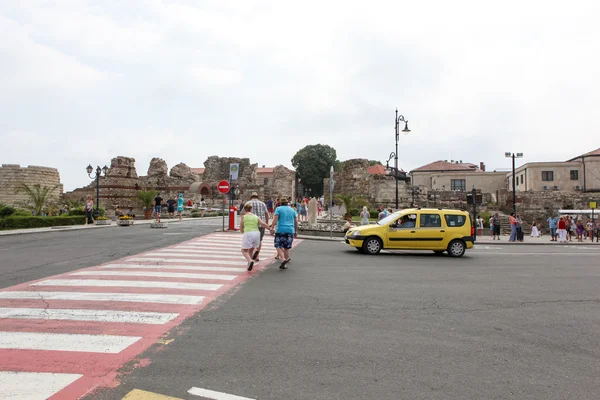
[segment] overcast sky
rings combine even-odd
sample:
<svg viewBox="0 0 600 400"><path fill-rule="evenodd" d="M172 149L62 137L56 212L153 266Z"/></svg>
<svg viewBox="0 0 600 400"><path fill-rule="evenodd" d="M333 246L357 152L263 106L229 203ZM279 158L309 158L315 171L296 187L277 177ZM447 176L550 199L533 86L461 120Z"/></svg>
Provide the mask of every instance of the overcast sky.
<svg viewBox="0 0 600 400"><path fill-rule="evenodd" d="M596 1L384 1L177 1L143 0L112 1L58 0L50 1L0 0L0 116L1 162L57 167L67 191L88 183L85 166L106 165L116 155L134 156L139 174L145 175L152 156L164 158L170 167L180 162L199 168L209 155L245 157L260 165L291 165L290 159L304 145L322 143L336 148L339 159L363 158L385 161L394 147L394 109L407 117L412 133L400 137L400 165L405 171L442 158L485 163L489 169L510 168L510 161L504 158L504 151L525 152L524 162L563 160L600 147L597 111L600 104L600 2Z"/></svg>

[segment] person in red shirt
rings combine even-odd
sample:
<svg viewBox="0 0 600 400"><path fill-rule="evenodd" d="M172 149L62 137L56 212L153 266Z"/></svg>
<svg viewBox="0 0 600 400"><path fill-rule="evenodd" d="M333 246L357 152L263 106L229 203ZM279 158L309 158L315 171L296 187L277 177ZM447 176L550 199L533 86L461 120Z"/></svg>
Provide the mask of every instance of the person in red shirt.
<svg viewBox="0 0 600 400"><path fill-rule="evenodd" d="M559 242L565 242L566 244L566 223L564 217L560 217L560 218L558 222L558 230Z"/></svg>

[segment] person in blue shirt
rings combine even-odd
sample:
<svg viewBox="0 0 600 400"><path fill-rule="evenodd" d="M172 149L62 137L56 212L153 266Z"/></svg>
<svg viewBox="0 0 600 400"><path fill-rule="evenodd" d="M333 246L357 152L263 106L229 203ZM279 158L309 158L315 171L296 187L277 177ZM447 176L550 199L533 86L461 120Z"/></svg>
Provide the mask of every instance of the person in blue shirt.
<svg viewBox="0 0 600 400"><path fill-rule="evenodd" d="M549 227L551 231L551 241L557 241L557 230L558 218L552 216L548 218L547 221L549 223Z"/></svg>
<svg viewBox="0 0 600 400"><path fill-rule="evenodd" d="M183 211L184 203L183 193L180 193L178 198L177 201L177 210L179 217L179 221L183 220L182 219L182 215Z"/></svg>
<svg viewBox="0 0 600 400"><path fill-rule="evenodd" d="M290 206L287 198L282 198L280 201L280 206L275 209L273 221L271 227L276 227L275 234L274 244L277 251L278 257L281 262L280 269L286 269L290 259L290 249L292 248L293 240L297 236L298 218L296 211Z"/></svg>

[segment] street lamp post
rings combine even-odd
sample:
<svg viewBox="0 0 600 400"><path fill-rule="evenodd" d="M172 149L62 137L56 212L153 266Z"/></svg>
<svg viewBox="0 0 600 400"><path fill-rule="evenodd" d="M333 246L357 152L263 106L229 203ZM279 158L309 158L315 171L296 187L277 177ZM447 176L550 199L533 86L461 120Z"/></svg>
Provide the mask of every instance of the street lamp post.
<svg viewBox="0 0 600 400"><path fill-rule="evenodd" d="M104 175L102 176L106 177L108 169L106 165L102 168L101 169L98 165L95 171L95 176L92 176L92 172L94 172L93 168L90 163L86 169L87 172L89 177L96 180L96 208L95 215L97 218L100 214L99 209L99 179L103 172Z"/></svg>
<svg viewBox="0 0 600 400"><path fill-rule="evenodd" d="M515 159L517 158L521 158L523 157L523 153L517 153L505 152L505 157L508 158L512 158L512 180L513 202L513 211L516 216L516 184Z"/></svg>
<svg viewBox="0 0 600 400"><path fill-rule="evenodd" d="M402 180L406 181L406 173L400 173L398 166L398 148L399 136L400 132L399 125L400 122L404 122L406 126L402 130L406 135L411 131L408 127L408 122L403 115L398 115L398 109L396 109L395 122L395 152L390 153L390 156L386 162L386 170L389 175L393 175L395 178L395 205L396 211L399 207L398 180L402 179ZM394 157L394 167L389 167L389 161ZM393 174L391 173L393 170Z"/></svg>

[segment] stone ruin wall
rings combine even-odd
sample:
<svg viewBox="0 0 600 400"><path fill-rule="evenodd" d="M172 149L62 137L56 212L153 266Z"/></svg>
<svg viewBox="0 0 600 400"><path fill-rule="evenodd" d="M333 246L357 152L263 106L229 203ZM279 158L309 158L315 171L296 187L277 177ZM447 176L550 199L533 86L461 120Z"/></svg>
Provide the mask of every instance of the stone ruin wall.
<svg viewBox="0 0 600 400"><path fill-rule="evenodd" d="M36 166L21 167L17 164L3 164L0 168L0 202L12 206L17 206L28 201L28 196L22 193L17 193L19 185L24 184L30 186L38 184L42 187L53 187L58 185L56 189L49 195L50 203L58 204L63 191L63 186L60 182L60 176L58 170L55 168Z"/></svg>
<svg viewBox="0 0 600 400"><path fill-rule="evenodd" d="M148 169L147 176L138 176L134 158L119 156L112 159L106 177L101 177L99 181L100 207L105 208L108 215L114 215L114 207L119 206L123 211L132 206L137 214L143 210L137 196L138 190L157 190L166 201L171 195L175 198L182 192L186 200L191 198L195 201L199 200L199 195L188 192L192 183L199 181L200 177L184 164L180 163L173 167L169 174L165 160L158 158L153 158ZM65 194L63 198L83 201L89 194L96 201L96 184L95 179L86 186Z"/></svg>
<svg viewBox="0 0 600 400"><path fill-rule="evenodd" d="M132 206L137 214L141 213L142 207L136 197L137 190L157 190L165 201L170 197L176 199L182 192L186 201L191 198L196 204L203 197L208 205L217 207L221 205L223 197L216 189L217 183L224 179L228 179L230 163L240 163L239 178L233 186L239 185L240 194L236 200L241 199L247 200L253 191L258 192L259 196L264 199L270 196L289 195L293 193L295 172L290 170L283 166L277 166L274 170L274 177L269 179L267 186L257 175L257 164L251 164L248 158L221 158L213 155L204 162L205 170L202 175L195 174L185 163L177 164L169 170L165 161L159 158L152 158L146 176L138 176L135 165L135 159L128 157L119 156L112 159L107 177L101 177L99 182L100 202L100 207L105 208L108 216L114 215L114 208L118 205L123 211ZM96 184L94 179L85 187L77 189L64 195L65 199L83 200L89 195L96 200ZM197 182L203 183L195 193L190 192L190 186ZM202 189L208 192L201 194Z"/></svg>

